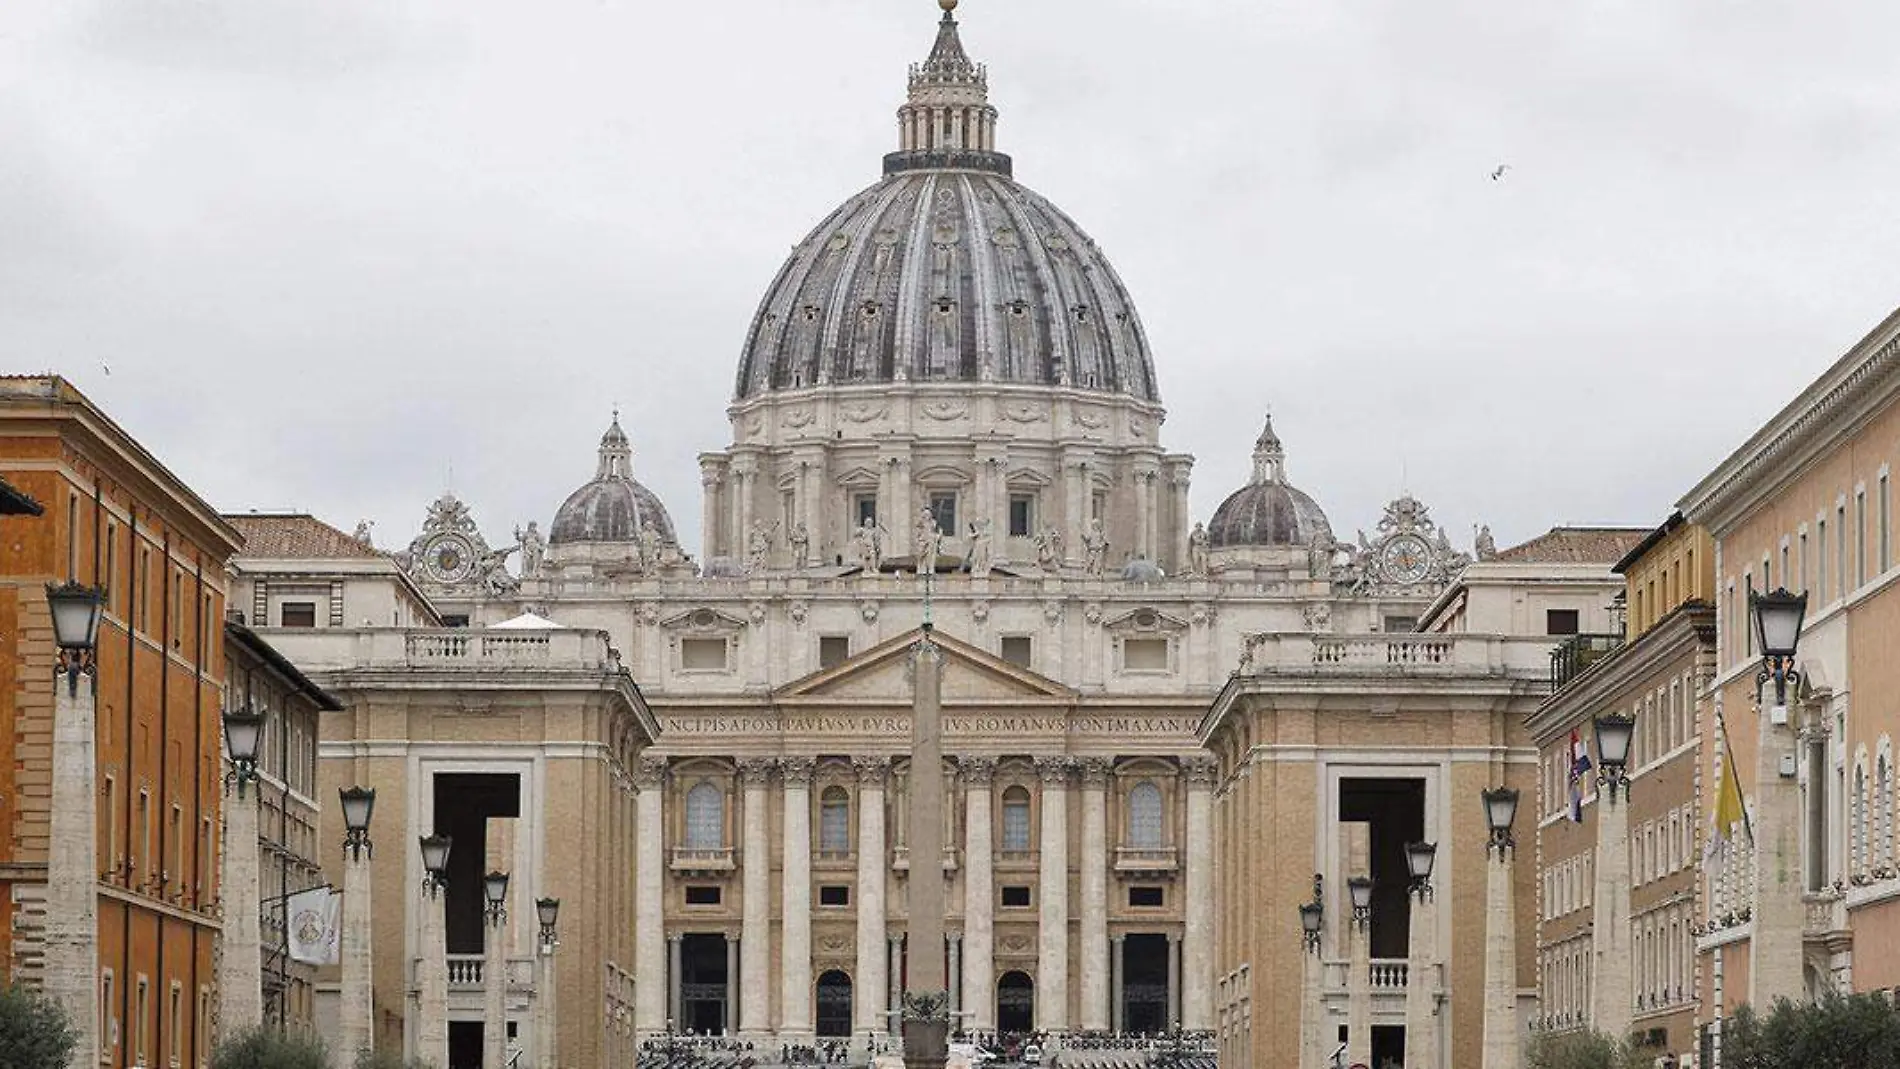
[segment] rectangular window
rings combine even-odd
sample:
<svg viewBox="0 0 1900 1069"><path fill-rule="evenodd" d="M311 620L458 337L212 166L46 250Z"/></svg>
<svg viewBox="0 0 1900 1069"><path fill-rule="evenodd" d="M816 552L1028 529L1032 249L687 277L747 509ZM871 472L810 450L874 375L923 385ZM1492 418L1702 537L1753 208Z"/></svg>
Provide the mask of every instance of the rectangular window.
<svg viewBox="0 0 1900 1069"><path fill-rule="evenodd" d="M819 906L842 907L850 905L850 889L848 885L821 885L819 889Z"/></svg>
<svg viewBox="0 0 1900 1069"><path fill-rule="evenodd" d="M67 530L69 543L68 580L77 581L77 569L79 549L80 530L78 526L78 494L69 494L69 510Z"/></svg>
<svg viewBox="0 0 1900 1069"><path fill-rule="evenodd" d="M1031 668L1033 655L1033 637L1025 635L1002 636L1000 646L1000 657L1007 662L1025 668Z"/></svg>
<svg viewBox="0 0 1900 1069"><path fill-rule="evenodd" d="M1388 633L1410 633L1416 630L1418 621L1416 616L1408 615L1386 615L1383 620L1383 630Z"/></svg>
<svg viewBox="0 0 1900 1069"><path fill-rule="evenodd" d="M1825 602L1828 596L1829 562L1828 528L1826 519L1817 521L1817 568L1815 588L1817 602Z"/></svg>
<svg viewBox="0 0 1900 1069"><path fill-rule="evenodd" d="M287 628L314 628L316 624L316 607L314 602L285 602L280 607L280 615L279 626Z"/></svg>
<svg viewBox="0 0 1900 1069"><path fill-rule="evenodd" d="M689 906L717 906L721 904L722 898L722 887L714 886L689 886L685 888L685 904Z"/></svg>
<svg viewBox="0 0 1900 1069"><path fill-rule="evenodd" d="M1754 657L1754 648L1755 630L1752 618L1754 609L1753 604L1755 591L1752 575L1745 573L1744 579L1745 595L1742 602L1743 608L1743 624L1742 629L1745 641L1745 657Z"/></svg>
<svg viewBox="0 0 1900 1069"><path fill-rule="evenodd" d="M877 523L877 498L875 494L856 494L853 499L854 526L863 526L867 521L874 525Z"/></svg>
<svg viewBox="0 0 1900 1069"><path fill-rule="evenodd" d="M1165 903L1163 887L1155 886L1136 886L1128 888L1128 903L1130 907L1141 908L1163 907Z"/></svg>
<svg viewBox="0 0 1900 1069"><path fill-rule="evenodd" d="M111 1062L115 1060L110 1054L119 1045L118 1021L114 1013L116 1005L114 975L110 969L102 970L100 986L101 990L101 1017L99 1025L102 1045L107 1056L106 1061Z"/></svg>
<svg viewBox="0 0 1900 1069"><path fill-rule="evenodd" d="M1891 543L1889 477L1883 474L1878 481L1878 537L1877 541L1879 570L1883 573L1891 566Z"/></svg>
<svg viewBox="0 0 1900 1069"><path fill-rule="evenodd" d="M467 628L470 623L470 616L466 614L444 614L442 618L444 626L448 628Z"/></svg>
<svg viewBox="0 0 1900 1069"><path fill-rule="evenodd" d="M167 1018L169 1031L169 1061L172 1066L180 1066L182 1062L182 1040L183 1036L182 1019L182 986L178 983L173 981L169 993L169 1005Z"/></svg>
<svg viewBox="0 0 1900 1069"><path fill-rule="evenodd" d="M1009 535L1013 537L1030 537L1033 531L1034 515L1034 496L1029 494L1012 494L1009 499Z"/></svg>
<svg viewBox="0 0 1900 1069"><path fill-rule="evenodd" d="M1123 667L1126 672L1167 672L1169 665L1168 639L1163 638L1148 638L1136 639L1131 638L1123 641Z"/></svg>
<svg viewBox="0 0 1900 1069"><path fill-rule="evenodd" d="M1837 505L1836 518L1836 536L1837 580L1835 597L1844 597L1847 589L1846 584L1849 570L1848 555L1846 505L1842 503Z"/></svg>
<svg viewBox="0 0 1900 1069"><path fill-rule="evenodd" d="M183 861L184 855L182 827L183 810L180 805L175 804L171 807L169 832L171 852L168 870L164 875L164 881L168 890L172 882L182 880L184 869Z"/></svg>
<svg viewBox="0 0 1900 1069"><path fill-rule="evenodd" d="M819 664L821 669L834 667L848 659L850 640L848 636L829 635L819 637Z"/></svg>
<svg viewBox="0 0 1900 1069"><path fill-rule="evenodd" d="M1547 635L1574 635L1579 633L1579 610L1571 609L1551 609L1546 612Z"/></svg>
<svg viewBox="0 0 1900 1069"><path fill-rule="evenodd" d="M1108 493L1102 491L1098 491L1092 494L1091 503L1091 518L1106 520L1107 504Z"/></svg>
<svg viewBox="0 0 1900 1069"><path fill-rule="evenodd" d="M1001 905L1006 908L1028 908L1031 904L1030 887L1024 886L1002 886L1001 891Z"/></svg>
<svg viewBox="0 0 1900 1069"><path fill-rule="evenodd" d="M1864 490L1857 490L1855 500L1855 545L1856 572L1855 587L1865 584L1867 577L1866 526L1866 498Z"/></svg>
<svg viewBox="0 0 1900 1069"><path fill-rule="evenodd" d="M205 902L210 888L209 879L211 861L214 856L213 844L213 821L207 817L202 818L197 847L196 869L194 890L196 903L201 904Z"/></svg>
<svg viewBox="0 0 1900 1069"><path fill-rule="evenodd" d="M957 494L953 492L932 492L929 499L929 508L935 519L938 530L949 536L956 537L962 533L957 525Z"/></svg>
<svg viewBox="0 0 1900 1069"><path fill-rule="evenodd" d="M687 671L725 671L728 666L728 641L722 638L688 638L681 640L681 668Z"/></svg>
<svg viewBox="0 0 1900 1069"><path fill-rule="evenodd" d="M147 977L140 975L136 984L133 1048L138 1065L146 1065L149 1021L149 983Z"/></svg>
<svg viewBox="0 0 1900 1069"><path fill-rule="evenodd" d="M109 774L104 777L104 798L105 808L101 821L106 830L106 850L104 859L109 867L109 872L115 874L119 873L123 864L118 837L120 822L116 819L117 797L117 787L116 778Z"/></svg>
<svg viewBox="0 0 1900 1069"><path fill-rule="evenodd" d="M1798 537L1799 547L1800 591L1810 590L1809 555L1808 534L1803 530Z"/></svg>
<svg viewBox="0 0 1900 1069"><path fill-rule="evenodd" d="M141 789L138 794L137 821L140 837L138 863L143 869L145 877L148 881L156 867L154 863L152 836L153 828L152 823L149 790Z"/></svg>
<svg viewBox="0 0 1900 1069"><path fill-rule="evenodd" d="M105 574L102 581L105 588L105 605L106 611L115 613L119 611L119 598L121 591L116 572L116 532L113 524L108 523L106 529L105 560Z"/></svg>
<svg viewBox="0 0 1900 1069"><path fill-rule="evenodd" d="M1781 578L1781 585L1785 587L1792 583L1790 565L1790 547L1784 543L1780 548L1779 571Z"/></svg>
<svg viewBox="0 0 1900 1069"><path fill-rule="evenodd" d="M134 581L137 593L137 614L138 628L142 631L149 631L150 569L148 548L141 548L138 557L138 575Z"/></svg>

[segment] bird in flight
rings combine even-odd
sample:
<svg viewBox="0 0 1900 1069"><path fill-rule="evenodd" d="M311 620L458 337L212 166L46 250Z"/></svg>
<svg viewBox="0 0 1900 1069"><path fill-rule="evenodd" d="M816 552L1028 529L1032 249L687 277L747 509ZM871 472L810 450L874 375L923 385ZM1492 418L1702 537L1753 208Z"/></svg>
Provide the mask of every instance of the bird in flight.
<svg viewBox="0 0 1900 1069"><path fill-rule="evenodd" d="M1511 169L1509 164L1500 164L1490 175L1491 180L1495 182L1500 181L1506 172Z"/></svg>

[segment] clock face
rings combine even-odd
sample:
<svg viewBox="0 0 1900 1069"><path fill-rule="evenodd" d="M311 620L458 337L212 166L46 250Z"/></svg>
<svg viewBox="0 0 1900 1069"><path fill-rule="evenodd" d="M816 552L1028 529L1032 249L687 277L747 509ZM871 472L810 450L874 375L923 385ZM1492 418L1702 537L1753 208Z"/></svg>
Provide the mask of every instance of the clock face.
<svg viewBox="0 0 1900 1069"><path fill-rule="evenodd" d="M1396 581L1404 583L1416 583L1426 578L1430 567L1430 549L1424 541L1412 535L1404 535L1394 538L1383 548L1382 557L1386 573Z"/></svg>
<svg viewBox="0 0 1900 1069"><path fill-rule="evenodd" d="M463 539L448 537L434 543L429 549L426 557L427 565L431 578L444 583L456 583L467 577L471 566L472 549Z"/></svg>

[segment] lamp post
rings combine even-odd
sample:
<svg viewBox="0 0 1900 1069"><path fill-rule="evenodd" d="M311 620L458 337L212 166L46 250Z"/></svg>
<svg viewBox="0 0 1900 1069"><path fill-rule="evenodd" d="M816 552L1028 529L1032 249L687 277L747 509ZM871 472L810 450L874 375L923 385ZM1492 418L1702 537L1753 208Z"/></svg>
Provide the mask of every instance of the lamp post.
<svg viewBox="0 0 1900 1069"><path fill-rule="evenodd" d="M1631 903L1628 798L1630 781L1626 772L1635 722L1634 717L1607 713L1594 719L1597 760L1597 777L1600 790L1595 808L1597 860L1594 881L1592 940L1592 1026L1617 1039L1627 1038L1633 1019L1632 940L1630 922Z"/></svg>
<svg viewBox="0 0 1900 1069"><path fill-rule="evenodd" d="M1753 823L1755 879L1754 932L1750 940L1749 1002L1763 1007L1782 997L1801 999L1805 993L1802 934L1805 918L1802 900L1804 867L1799 847L1800 801L1794 736L1788 710L1789 687L1800 684L1796 656L1807 604L1806 596L1778 588L1774 592L1750 596L1751 623L1763 661L1756 685L1774 684L1774 702L1758 720L1757 766L1755 770Z"/></svg>
<svg viewBox="0 0 1900 1069"><path fill-rule="evenodd" d="M71 582L47 587L46 592L58 652L54 677L64 677L66 687L55 686L54 730L46 900L44 986L48 994L67 1010L79 1039L73 1057L78 1065L96 1066L100 1059L100 978L96 892L102 867L97 855L96 640L105 602L103 590ZM78 686L81 675L89 676L87 687Z"/></svg>
<svg viewBox="0 0 1900 1069"><path fill-rule="evenodd" d="M1435 1025L1435 977L1432 971L1435 957L1434 894L1430 880L1435 865L1436 843L1419 841L1406 843L1404 847L1409 877L1409 923L1404 1056L1407 1069L1436 1069L1439 1041Z"/></svg>
<svg viewBox="0 0 1900 1069"><path fill-rule="evenodd" d="M340 1049L353 1058L373 1049L373 955L370 928L372 842L368 831L376 800L375 789L354 786L339 789L340 806L345 827L343 893L339 956L341 972Z"/></svg>
<svg viewBox="0 0 1900 1069"><path fill-rule="evenodd" d="M1519 1069L1520 1047L1516 1017L1517 990L1512 858L1516 844L1511 833L1520 793L1514 788L1501 787L1480 792L1489 835L1487 842L1487 892L1485 980L1484 987L1482 1069Z"/></svg>
<svg viewBox="0 0 1900 1069"><path fill-rule="evenodd" d="M486 957L483 974L484 1000L483 1069L506 1069L507 1029L506 989L508 984L506 947L507 897L510 875L493 870L483 878L484 915L487 922Z"/></svg>
<svg viewBox="0 0 1900 1069"><path fill-rule="evenodd" d="M432 835L419 838L419 849L423 870L419 954L416 968L418 997L417 1058L425 1064L440 1067L449 1066L447 1007L446 905L443 894L452 842L451 837Z"/></svg>
<svg viewBox="0 0 1900 1069"><path fill-rule="evenodd" d="M1321 1069L1324 1053L1321 1049L1324 1013L1321 995L1321 948L1324 925L1323 876L1316 873L1313 878L1313 899L1298 906L1303 950L1303 986L1300 1052L1300 1069Z"/></svg>
<svg viewBox="0 0 1900 1069"><path fill-rule="evenodd" d="M1363 872L1356 872L1346 880L1351 916L1348 925L1349 954L1348 1001L1347 1065L1371 1065L1371 1006L1370 925L1374 880ZM1350 852L1358 855L1359 849Z"/></svg>
<svg viewBox="0 0 1900 1069"><path fill-rule="evenodd" d="M545 897L537 900L536 907L539 930L539 957L542 979L536 1002L537 1014L536 1041L542 1051L540 1061L544 1069L554 1069L558 1064L557 1016L555 1007L556 971L554 952L558 948L557 925L560 903L560 899Z"/></svg>
<svg viewBox="0 0 1900 1069"><path fill-rule="evenodd" d="M226 775L227 794L222 848L223 868L221 895L223 929L219 943L220 1032L231 1036L258 1027L263 1019L258 812L258 797L252 786L258 778L257 761L265 717L248 706L223 713L223 733L231 771Z"/></svg>

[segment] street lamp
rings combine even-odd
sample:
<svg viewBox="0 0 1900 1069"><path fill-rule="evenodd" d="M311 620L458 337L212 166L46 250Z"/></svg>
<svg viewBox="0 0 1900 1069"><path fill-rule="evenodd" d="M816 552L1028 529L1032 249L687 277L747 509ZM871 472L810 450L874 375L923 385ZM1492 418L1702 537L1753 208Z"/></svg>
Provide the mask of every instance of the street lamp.
<svg viewBox="0 0 1900 1069"><path fill-rule="evenodd" d="M1436 843L1420 842L1407 842L1404 847L1410 880L1408 891L1422 899L1430 899L1433 895L1430 879L1435 863Z"/></svg>
<svg viewBox="0 0 1900 1069"><path fill-rule="evenodd" d="M541 898L536 901L537 915L540 927L540 938L544 953L551 953L558 944L556 937L556 927L561 901L555 898Z"/></svg>
<svg viewBox="0 0 1900 1069"><path fill-rule="evenodd" d="M483 889L486 902L485 916L495 926L499 928L506 916L505 903L510 875L497 871L488 873L483 880Z"/></svg>
<svg viewBox="0 0 1900 1069"><path fill-rule="evenodd" d="M1355 876L1348 879L1347 883L1351 905L1353 923L1363 929L1369 920L1372 911L1371 905L1374 882L1369 876Z"/></svg>
<svg viewBox="0 0 1900 1069"><path fill-rule="evenodd" d="M1490 834L1487 844L1487 854L1495 850L1501 855L1507 850L1514 851L1515 843L1511 830L1519 800L1519 791L1513 788L1502 787L1481 791L1481 797Z"/></svg>
<svg viewBox="0 0 1900 1069"><path fill-rule="evenodd" d="M339 789L340 804L346 829L344 846L354 860L360 860L365 856L373 856L372 844L368 834L368 830L376 799L375 788L353 787Z"/></svg>
<svg viewBox="0 0 1900 1069"><path fill-rule="evenodd" d="M1769 594L1750 594L1750 609L1756 641L1761 650L1763 667L1758 676L1758 686L1772 679L1776 684L1775 723L1786 722L1787 684L1800 678L1795 666L1795 656L1807 605L1807 593L1793 594L1782 588L1778 588Z"/></svg>
<svg viewBox="0 0 1900 1069"><path fill-rule="evenodd" d="M233 766L233 777L239 798L244 797L246 786L257 779L257 763L265 717L248 706L240 710L224 712L222 719L227 751Z"/></svg>
<svg viewBox="0 0 1900 1069"><path fill-rule="evenodd" d="M432 898L446 883L448 861L453 840L447 836L433 835L419 838L419 847L424 869L424 889Z"/></svg>
<svg viewBox="0 0 1900 1069"><path fill-rule="evenodd" d="M92 673L95 667L97 634L104 607L104 590L69 580L63 584L48 584L46 590L59 656L57 671L66 673L70 696L76 696L79 675Z"/></svg>
<svg viewBox="0 0 1900 1069"><path fill-rule="evenodd" d="M1635 723L1635 717L1616 713L1610 713L1596 717L1593 723L1598 755L1598 782L1607 789L1612 803L1620 789L1626 798L1630 781L1626 772Z"/></svg>
<svg viewBox="0 0 1900 1069"><path fill-rule="evenodd" d="M1303 945L1308 952L1315 953L1319 951L1324 920L1323 889L1323 876L1315 873L1314 880L1314 898L1309 902L1303 903L1298 907L1302 931Z"/></svg>

